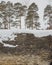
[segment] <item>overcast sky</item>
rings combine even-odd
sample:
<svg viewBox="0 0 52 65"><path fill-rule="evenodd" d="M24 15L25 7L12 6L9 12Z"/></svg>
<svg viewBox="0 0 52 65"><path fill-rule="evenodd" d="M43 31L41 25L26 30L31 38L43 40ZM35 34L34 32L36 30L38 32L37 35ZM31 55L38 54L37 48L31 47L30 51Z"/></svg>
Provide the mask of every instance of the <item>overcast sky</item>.
<svg viewBox="0 0 52 65"><path fill-rule="evenodd" d="M7 1L5 2L10 1L14 3L16 2L20 2L24 4L28 4L33 2L37 2L35 3L40 4L41 3L43 5L47 3L50 3L48 2L52 0L0 0L0 2L3 1Z"/></svg>

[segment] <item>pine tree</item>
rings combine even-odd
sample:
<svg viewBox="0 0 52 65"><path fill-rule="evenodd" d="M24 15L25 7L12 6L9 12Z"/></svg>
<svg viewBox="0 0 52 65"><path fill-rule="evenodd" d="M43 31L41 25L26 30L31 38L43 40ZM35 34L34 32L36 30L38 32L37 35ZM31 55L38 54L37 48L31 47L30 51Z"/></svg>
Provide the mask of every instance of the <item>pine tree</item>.
<svg viewBox="0 0 52 65"><path fill-rule="evenodd" d="M4 28L6 28L6 24L5 26L6 20L6 18L3 18L6 16L4 15L5 13L6 4L5 1L1 1L0 6L0 10L1 14L0 12L1 17L3 20L4 23L4 19L5 21L5 23L4 24L3 22Z"/></svg>
<svg viewBox="0 0 52 65"><path fill-rule="evenodd" d="M14 13L16 17L16 19L18 19L17 23L18 22L19 22L20 30L21 28L21 17L24 16L25 16L27 6L26 8L25 4L23 7L21 3L15 3L14 5L15 13Z"/></svg>
<svg viewBox="0 0 52 65"><path fill-rule="evenodd" d="M6 5L6 9L5 10L7 19L8 25L9 30L10 28L10 24L12 21L12 19L11 18L14 13L13 6L13 5L9 0Z"/></svg>
<svg viewBox="0 0 52 65"><path fill-rule="evenodd" d="M16 17L18 23L19 21L19 24L18 24L20 27L21 29L21 19L20 14L22 13L20 13L22 5L21 3L15 3L14 6L15 13L14 14Z"/></svg>
<svg viewBox="0 0 52 65"><path fill-rule="evenodd" d="M44 10L44 20L47 20L48 18L47 24L50 26L46 29L52 29L52 7L49 5L48 4Z"/></svg>
<svg viewBox="0 0 52 65"><path fill-rule="evenodd" d="M27 15L26 20L26 24L28 28L32 28L33 30L34 26L36 28L40 26L38 25L38 26L36 25L35 24L36 21L37 23L38 24L37 20L38 22L39 17L37 12L38 10L38 8L36 4L34 3L33 3L29 6Z"/></svg>

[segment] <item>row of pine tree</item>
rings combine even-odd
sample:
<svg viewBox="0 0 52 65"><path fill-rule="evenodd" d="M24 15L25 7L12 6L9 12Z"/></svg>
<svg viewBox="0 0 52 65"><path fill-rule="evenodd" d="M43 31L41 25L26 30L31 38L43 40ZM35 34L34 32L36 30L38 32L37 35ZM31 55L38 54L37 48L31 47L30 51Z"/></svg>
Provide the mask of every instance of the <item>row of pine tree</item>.
<svg viewBox="0 0 52 65"><path fill-rule="evenodd" d="M23 5L20 3L19 2L15 3L14 4L9 1L6 3L5 1L1 1L0 6L0 29L11 29L9 28L14 27L18 28L19 26L20 30L22 26L21 25L22 21L21 23L21 17L24 17L25 27L26 28L32 29L36 28L34 29L39 29L40 25L39 21L38 23L39 17L38 10L39 10L37 5L34 3L33 3L28 7L25 5ZM43 18L45 21L46 19L49 26L47 29L52 29L52 6L51 5L47 5L45 9L44 10L44 14ZM47 19L48 19L48 20L47 21Z"/></svg>

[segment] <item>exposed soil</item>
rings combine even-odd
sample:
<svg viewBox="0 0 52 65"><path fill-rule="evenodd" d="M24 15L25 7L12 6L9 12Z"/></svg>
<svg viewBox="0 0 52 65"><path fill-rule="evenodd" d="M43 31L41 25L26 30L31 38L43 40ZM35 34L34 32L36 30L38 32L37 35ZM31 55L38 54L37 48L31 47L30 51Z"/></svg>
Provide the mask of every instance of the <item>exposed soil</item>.
<svg viewBox="0 0 52 65"><path fill-rule="evenodd" d="M34 36L33 34L16 34L17 36L14 40L10 41L2 41L7 44L18 45L18 47L14 48L4 47L1 43L0 46L0 65L49 65L52 60L52 36L49 35L49 36L39 38Z"/></svg>

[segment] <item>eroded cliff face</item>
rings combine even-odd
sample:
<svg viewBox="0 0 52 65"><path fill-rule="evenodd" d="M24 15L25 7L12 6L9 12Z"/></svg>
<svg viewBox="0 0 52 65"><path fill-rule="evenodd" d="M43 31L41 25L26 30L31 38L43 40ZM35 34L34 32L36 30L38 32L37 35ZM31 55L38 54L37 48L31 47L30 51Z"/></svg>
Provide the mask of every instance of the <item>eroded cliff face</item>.
<svg viewBox="0 0 52 65"><path fill-rule="evenodd" d="M8 47L4 47L3 44L0 44L0 64L3 65L3 64L6 65L50 65L50 64L52 61L52 36L48 35L50 36L42 37L36 37L32 34L29 34L25 33L27 34L21 33L23 34L19 33L20 34L14 34L17 35L14 40L10 41L11 40L7 41L3 41L3 43L8 44L12 45L10 44L15 45L19 45L14 48Z"/></svg>

